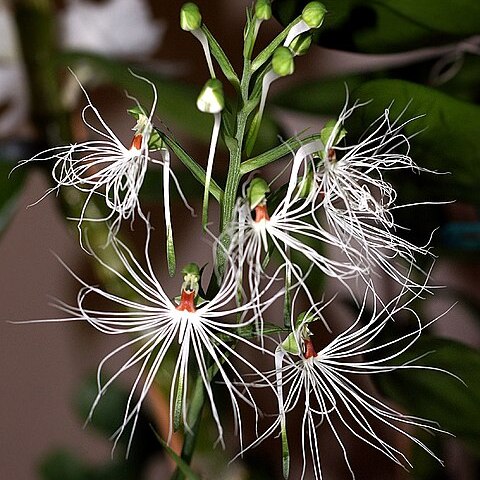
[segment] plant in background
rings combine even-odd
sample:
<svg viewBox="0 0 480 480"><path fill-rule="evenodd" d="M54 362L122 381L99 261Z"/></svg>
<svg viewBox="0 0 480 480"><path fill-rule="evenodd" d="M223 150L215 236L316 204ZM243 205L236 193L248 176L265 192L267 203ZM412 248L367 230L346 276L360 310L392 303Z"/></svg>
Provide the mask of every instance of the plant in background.
<svg viewBox="0 0 480 480"><path fill-rule="evenodd" d="M429 116L408 115L417 98L391 98L374 117L375 90L359 90L337 102L334 117L318 133L296 136L265 146L264 132L269 121L267 99L271 83L294 74L297 57L313 53L311 46L343 11L317 2L301 2L301 8L289 17L282 31L257 54L257 38L263 22L272 19L272 4L267 0L258 0L248 7L243 42L243 68L239 75L205 23L197 5L189 2L180 8L180 27L199 40L210 73L199 94L169 111L174 117L195 117L194 107L202 113L202 133L209 131L207 161L196 161L156 117L156 109L162 110L162 99L176 88L150 72L133 73L119 65L110 65L112 76L130 86L143 103L148 89L154 100L148 110L138 102L129 112L136 121L128 148L103 119L83 87L87 102L81 117L97 139L77 143L64 133L65 147L44 131L47 149L19 163L23 167L38 163L50 169L54 190L69 218L76 218L81 246L94 258L103 286L89 285L73 274L82 285L76 304L56 303L67 317L45 321L85 321L106 335L121 335L124 341L101 361L97 373L97 393L87 417L90 421L117 379L130 369L136 370L114 434L114 447L126 437L125 454L135 449L136 433L147 396L161 395L168 425L160 425L160 442L178 467L171 479L198 478L190 465L201 426L209 423L202 410L208 405L218 441L225 447L225 425L232 417L242 456L271 436L280 434L279 464L288 479L293 461L301 460L300 477L325 478L324 457L320 443L323 428L331 429L352 478L356 476L348 441L342 438L338 425L400 466L416 468L408 451L382 435L385 426L420 447L441 465L440 455L416 429L445 434L452 424L440 425L427 413L425 419L389 405L374 388L354 377L368 377L388 395L388 378L406 374L430 375L437 384L459 380L448 364L428 365L428 349L422 349L424 334L433 321L423 321L421 296L428 291L431 233L420 247L396 218L398 212L439 206L444 199L408 195L404 202L394 180L400 175L418 174L426 182L436 182L436 166L414 157L411 143L424 134L411 126ZM165 276L178 276L170 198L170 177L185 203L194 202L190 179L201 185L202 232L185 239L192 257L181 271L182 284L177 297L167 294ZM154 193L163 206L167 271L154 267L150 256L157 253L150 231L159 224L142 203L148 177L158 179ZM341 300L340 294L328 299L323 277L352 301L357 311L352 322L342 328L329 310ZM278 409L262 418L256 395L265 385ZM197 246L206 241L214 244L209 267L198 268ZM143 256L127 241L129 227L139 233L146 231ZM99 57L83 55L63 58L73 64L79 60L108 69ZM171 449L174 431L183 435L182 452ZM219 156L227 169L223 179L214 168ZM288 2L277 1L278 15L285 20ZM106 366L120 358L115 374L105 377ZM302 410L299 430L289 418L294 411ZM253 425L244 419L243 409L253 408ZM49 78L53 66L49 62L40 73ZM58 111L50 120L60 125L62 117ZM60 90L57 84L50 91L58 101ZM214 218L212 202L218 203L218 216ZM388 283L401 290L389 294ZM181 174L178 159L189 172ZM276 304L283 309L283 316L275 312ZM244 437L256 437L245 446ZM87 118L93 111L95 123Z"/></svg>

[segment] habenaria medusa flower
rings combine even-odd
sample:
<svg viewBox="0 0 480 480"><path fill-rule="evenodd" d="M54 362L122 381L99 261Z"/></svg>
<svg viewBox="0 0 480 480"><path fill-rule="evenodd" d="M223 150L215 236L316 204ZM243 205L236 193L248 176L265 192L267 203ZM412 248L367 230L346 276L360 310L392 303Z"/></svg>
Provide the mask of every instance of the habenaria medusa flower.
<svg viewBox="0 0 480 480"><path fill-rule="evenodd" d="M122 424L113 436L117 442L129 423L132 427L128 447L131 443L141 406L160 369L173 363L170 384L167 389L169 393L170 436L181 423L188 430L187 413L188 407L187 396L191 388L190 382L193 375L201 377L218 432L218 439L223 445L223 426L214 396L212 382L215 376L225 385L230 399L237 431L242 445L242 420L240 415L239 398L251 405L258 414L255 402L235 363L239 361L246 368L268 381L252 363L237 351L238 344L243 344L269 354L240 334L251 328L254 321L253 305L259 305L254 297L239 305L236 301L238 291L237 272L231 262L221 281L216 294L209 301L200 297L200 270L196 264L189 264L183 270L183 281L179 297L174 301L168 296L154 273L148 253L148 240L145 252L146 266L142 267L130 250L115 237L111 244L122 268L121 272L96 257L102 266L116 276L133 295L132 299L113 294L95 286L89 286L76 277L84 286L78 296L78 303L74 307L60 302L59 308L71 316L64 321L85 320L103 333L114 335L128 335L128 339L103 359L98 368L98 393L91 409L90 416L109 386L126 371L133 367L138 369L128 400ZM131 356L106 383L102 383L102 373L108 363L131 350ZM101 297L120 309L109 311L92 310L86 306L87 300L92 294ZM262 303L262 309L267 308L282 292Z"/></svg>
<svg viewBox="0 0 480 480"><path fill-rule="evenodd" d="M423 326L410 305L418 296L419 292L405 300L407 290L403 289L400 294L385 306L378 308L374 305L370 318L366 322L368 289L355 322L317 351L309 326L318 319L313 307L298 316L293 332L276 348L275 369L269 373L271 381L277 381L278 417L271 427L252 444L251 448L280 430L282 443L284 475L288 477L290 454L288 443L288 419L291 412L299 409L303 411L301 427L301 453L303 461L302 480L306 473L307 465L311 463L316 480L324 479L319 441L322 427L330 429L338 443L351 476L355 478L348 454L348 446L339 433L344 430L374 448L399 465L407 468L412 466L408 457L399 448L382 437L382 429L388 427L415 443L441 463L440 459L412 433L412 427L419 427L428 431L446 433L434 422L401 413L378 398L377 394L356 383L355 378L404 369L425 369L448 373L441 369L413 364L416 359L396 366L394 361L411 347L429 324ZM417 323L410 333L381 342L382 332L398 313L407 312L412 315Z"/></svg>
<svg viewBox="0 0 480 480"><path fill-rule="evenodd" d="M83 221L110 221L111 236L116 235L122 220L133 220L136 212L146 221L139 202L139 192L144 180L149 161L162 164L166 170L166 177L169 178L169 154L159 140L158 136L153 128L152 121L157 101L157 93L154 84L146 78L133 75L151 85L153 93L153 102L149 113L139 106L131 111L137 120L133 129L134 133L131 141L126 147L104 120L90 98L83 86L78 82L87 100L87 104L82 111L82 119L86 126L101 139L50 148L27 160L20 162L18 166L37 160L53 162L52 177L55 183L36 203L52 192L62 187L73 187L87 194L78 219L80 228ZM103 218L88 218L87 208L93 195L99 195L104 198L108 212ZM152 149L159 150L160 160L153 159L149 154ZM99 125L94 125L87 117L89 112L93 112L95 122Z"/></svg>
<svg viewBox="0 0 480 480"><path fill-rule="evenodd" d="M417 246L398 235L397 231L403 228L394 222L394 209L409 207L413 205L396 205L397 193L394 187L384 176L390 172L400 170L409 170L415 172L428 171L415 164L409 154L410 149L409 140L402 132L406 124L414 120L400 121L404 110L394 122L390 120L389 108L371 125L357 144L343 146L342 141L347 134L342 125L355 109L366 105L356 102L351 108L345 106L337 121L329 122L321 132L321 139L305 144L296 152L283 207L285 212L296 203L295 192L299 184L305 185L311 202L314 223L319 231L324 230L337 239L336 244L367 281L371 273L378 274L383 271L400 284L415 288L420 286L407 276L410 266L415 266L415 256L419 254L425 256L430 254L428 243L424 246Z"/></svg>

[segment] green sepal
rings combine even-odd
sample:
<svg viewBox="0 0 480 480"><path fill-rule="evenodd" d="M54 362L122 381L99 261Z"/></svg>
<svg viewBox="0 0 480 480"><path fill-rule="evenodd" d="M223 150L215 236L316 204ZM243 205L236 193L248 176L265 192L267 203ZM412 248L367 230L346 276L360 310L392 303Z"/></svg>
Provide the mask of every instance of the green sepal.
<svg viewBox="0 0 480 480"><path fill-rule="evenodd" d="M196 263L193 262L186 265L182 268L183 281L182 286L182 290L194 291L197 297L200 287L201 271L199 267Z"/></svg>
<svg viewBox="0 0 480 480"><path fill-rule="evenodd" d="M338 144L346 135L347 133L346 129L342 126L338 127L337 124L337 120L333 119L327 121L322 129L320 133L320 138L323 144L327 145L332 135L336 135L331 145L334 146Z"/></svg>
<svg viewBox="0 0 480 480"><path fill-rule="evenodd" d="M266 194L270 192L270 188L267 182L263 178L259 177L255 177L250 183L247 189L247 197L249 205L252 210L261 203L266 200Z"/></svg>
<svg viewBox="0 0 480 480"><path fill-rule="evenodd" d="M196 30L200 28L202 24L202 17L198 6L192 2L187 2L181 7L180 14L180 25L183 30L188 31L192 31Z"/></svg>
<svg viewBox="0 0 480 480"><path fill-rule="evenodd" d="M307 198L314 188L315 186L314 175L313 170L309 164L307 173L300 181L298 185L298 198Z"/></svg>
<svg viewBox="0 0 480 480"><path fill-rule="evenodd" d="M296 336L294 332L291 332L285 339L281 344L282 349L287 352L294 355L299 355L302 353L299 347L298 342Z"/></svg>

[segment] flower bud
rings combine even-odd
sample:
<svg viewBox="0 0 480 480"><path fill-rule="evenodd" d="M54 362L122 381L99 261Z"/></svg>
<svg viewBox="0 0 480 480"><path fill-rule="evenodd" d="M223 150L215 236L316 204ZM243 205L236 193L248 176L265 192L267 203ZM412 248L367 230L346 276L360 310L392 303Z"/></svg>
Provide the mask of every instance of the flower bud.
<svg viewBox="0 0 480 480"><path fill-rule="evenodd" d="M302 12L302 18L305 23L311 28L318 28L322 25L325 15L327 11L325 6L322 3L314 1L307 4L304 8Z"/></svg>
<svg viewBox="0 0 480 480"><path fill-rule="evenodd" d="M272 15L271 4L270 0L257 0L255 4L255 17L259 20L268 20L270 19Z"/></svg>
<svg viewBox="0 0 480 480"><path fill-rule="evenodd" d="M180 25L183 30L188 31L192 31L196 30L200 28L202 23L202 18L201 14L197 5L191 2L187 2L181 7L180 16Z"/></svg>
<svg viewBox="0 0 480 480"><path fill-rule="evenodd" d="M306 32L306 33L300 35L294 38L294 40L290 43L289 48L294 55L299 56L306 54L311 45L312 41L312 37L310 33Z"/></svg>
<svg viewBox="0 0 480 480"><path fill-rule="evenodd" d="M221 82L217 78L212 78L207 81L202 89L198 97L197 102L197 108L202 112L215 114L221 112L224 107L224 102L223 87Z"/></svg>
<svg viewBox="0 0 480 480"><path fill-rule="evenodd" d="M260 204L265 201L267 192L270 192L270 188L267 183L264 179L259 177L255 177L250 183L247 192L247 197L249 205L252 210Z"/></svg>
<svg viewBox="0 0 480 480"><path fill-rule="evenodd" d="M294 71L294 64L292 52L286 47L278 47L274 52L272 58L272 68L275 73L280 76L286 76L292 74Z"/></svg>

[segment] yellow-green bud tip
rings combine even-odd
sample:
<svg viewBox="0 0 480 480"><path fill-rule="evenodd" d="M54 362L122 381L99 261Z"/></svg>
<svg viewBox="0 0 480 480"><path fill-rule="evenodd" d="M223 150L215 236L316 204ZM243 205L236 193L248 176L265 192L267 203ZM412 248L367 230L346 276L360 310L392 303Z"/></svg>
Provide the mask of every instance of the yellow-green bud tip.
<svg viewBox="0 0 480 480"><path fill-rule="evenodd" d="M272 15L271 4L270 0L257 0L255 4L255 17L259 20L268 20L270 19Z"/></svg>
<svg viewBox="0 0 480 480"><path fill-rule="evenodd" d="M199 9L197 5L191 2L187 2L181 7L180 16L180 25L183 30L188 31L192 31L196 30L200 28L202 23L202 17Z"/></svg>
<svg viewBox="0 0 480 480"><path fill-rule="evenodd" d="M275 73L280 76L286 76L292 74L294 71L294 64L293 55L289 48L285 47L278 47L274 52L272 58L272 68Z"/></svg>
<svg viewBox="0 0 480 480"><path fill-rule="evenodd" d="M302 12L302 18L305 23L311 28L318 28L322 25L325 15L327 11L325 6L322 3L314 1L307 4L304 8Z"/></svg>
<svg viewBox="0 0 480 480"><path fill-rule="evenodd" d="M207 113L215 114L221 112L224 107L224 102L223 87L221 82L217 79L209 79L205 84L200 93L197 100L197 108L201 111Z"/></svg>

